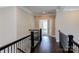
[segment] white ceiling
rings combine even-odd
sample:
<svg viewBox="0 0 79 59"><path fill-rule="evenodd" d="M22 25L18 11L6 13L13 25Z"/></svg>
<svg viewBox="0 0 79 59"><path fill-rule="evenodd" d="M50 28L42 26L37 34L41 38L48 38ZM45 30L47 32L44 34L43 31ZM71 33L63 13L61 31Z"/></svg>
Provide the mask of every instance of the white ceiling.
<svg viewBox="0 0 79 59"><path fill-rule="evenodd" d="M28 11L29 14L38 15L49 15L54 14L55 16L56 12L56 9L63 10L69 10L67 11L75 10L79 10L79 6L20 6L20 9L21 7L24 11ZM8 6L0 6L0 8L6 7L10 7ZM45 13L42 12L46 11L45 12Z"/></svg>
<svg viewBox="0 0 79 59"><path fill-rule="evenodd" d="M50 14L55 15L56 15L56 9L65 10L71 10L69 11L74 10L79 10L79 6L21 6L24 10L29 12L30 14L37 15L52 15ZM0 7L0 8L4 8L2 7ZM4 7L6 7L5 5ZM7 7L8 7L8 6L7 5Z"/></svg>
<svg viewBox="0 0 79 59"><path fill-rule="evenodd" d="M24 8L28 8L31 12L32 11L33 14L36 15L41 15L52 14L56 14L56 12L57 6L24 6ZM43 13L44 12L46 13Z"/></svg>

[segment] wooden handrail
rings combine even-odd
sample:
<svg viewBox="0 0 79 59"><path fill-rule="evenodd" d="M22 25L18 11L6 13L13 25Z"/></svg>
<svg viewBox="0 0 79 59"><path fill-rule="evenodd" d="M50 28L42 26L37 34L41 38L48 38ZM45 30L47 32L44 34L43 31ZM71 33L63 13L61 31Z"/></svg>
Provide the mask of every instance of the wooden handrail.
<svg viewBox="0 0 79 59"><path fill-rule="evenodd" d="M20 51L24 53L25 51L21 49L22 45L24 41L27 38L30 37L30 41L31 43L30 44L31 44L31 48L30 48L31 50L30 50L32 52L34 51L34 48L35 48L39 42L41 42L42 39L42 36L41 35L43 35L41 34L42 31L41 31L41 29L38 30L31 30L31 32L30 35L24 37L20 39L18 39L18 40L14 41L6 45L2 46L2 47L0 47L0 52L4 52L5 53L6 52L6 48L7 48L7 51L9 53L10 51L11 53L14 52L14 53L17 52L17 48ZM34 46L34 38L36 38L34 37L34 32L37 32L38 31L39 32L39 37L38 38L39 38L39 40L38 43ZM12 46L13 46L13 49L12 49ZM9 48L11 48L9 49ZM9 50L11 50L9 51ZM13 50L13 51L12 51Z"/></svg>
<svg viewBox="0 0 79 59"><path fill-rule="evenodd" d="M59 36L60 42L59 41L60 44L60 48L61 46L64 52L68 52L71 53L73 52L73 35L67 35L62 32L59 30ZM69 43L67 44L68 46L67 50L68 49L67 51L65 49L66 46L63 46L66 44L64 43ZM65 42L65 40L66 40L66 41Z"/></svg>
<svg viewBox="0 0 79 59"><path fill-rule="evenodd" d="M0 46L0 50L2 50L18 42L22 40L31 36L32 35L27 35L29 36L26 36L22 38L10 43L1 47Z"/></svg>
<svg viewBox="0 0 79 59"><path fill-rule="evenodd" d="M77 47L78 47L79 50L79 43L75 42L73 39L74 36L72 35L66 35L59 30L59 34L60 42L59 42L61 47L63 48L62 44L63 45L65 43L61 44L62 42L63 41L61 39L65 40L63 39L65 39L64 35L69 37L67 38L69 39L68 42L68 51L66 52L71 53L75 52L74 51L73 46L73 44ZM62 35L61 36L61 34L62 34ZM64 38L62 38L62 37L63 37ZM63 50L64 50L65 49L63 49Z"/></svg>
<svg viewBox="0 0 79 59"><path fill-rule="evenodd" d="M79 43L78 43L73 40L73 42L79 49Z"/></svg>
<svg viewBox="0 0 79 59"><path fill-rule="evenodd" d="M42 29L37 30L33 29L31 31L31 53L34 52L35 47L42 41ZM34 47L34 40L35 40L34 36L34 32L35 32L38 31L39 33L39 38L38 42Z"/></svg>

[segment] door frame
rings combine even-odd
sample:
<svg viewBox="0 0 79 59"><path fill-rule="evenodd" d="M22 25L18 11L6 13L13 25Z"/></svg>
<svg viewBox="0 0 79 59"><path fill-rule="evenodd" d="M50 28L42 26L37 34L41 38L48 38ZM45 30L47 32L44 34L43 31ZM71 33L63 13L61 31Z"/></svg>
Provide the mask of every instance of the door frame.
<svg viewBox="0 0 79 59"><path fill-rule="evenodd" d="M47 20L47 34L45 35L49 35L49 20L47 19L40 19L39 22L39 29L40 27L40 21L43 20Z"/></svg>

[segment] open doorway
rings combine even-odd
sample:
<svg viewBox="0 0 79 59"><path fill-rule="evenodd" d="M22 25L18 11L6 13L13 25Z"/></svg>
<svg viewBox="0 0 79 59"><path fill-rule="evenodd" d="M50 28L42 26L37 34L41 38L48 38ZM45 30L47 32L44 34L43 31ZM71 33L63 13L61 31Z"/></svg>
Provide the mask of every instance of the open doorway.
<svg viewBox="0 0 79 59"><path fill-rule="evenodd" d="M49 21L46 19L41 19L39 23L39 27L42 28L42 35L48 35L49 33L49 27L48 29L49 25Z"/></svg>

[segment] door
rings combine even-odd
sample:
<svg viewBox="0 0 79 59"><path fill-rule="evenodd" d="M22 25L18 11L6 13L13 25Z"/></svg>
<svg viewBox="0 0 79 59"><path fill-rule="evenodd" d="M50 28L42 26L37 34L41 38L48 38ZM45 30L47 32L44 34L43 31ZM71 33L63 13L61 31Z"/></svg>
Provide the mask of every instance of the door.
<svg viewBox="0 0 79 59"><path fill-rule="evenodd" d="M48 35L49 32L48 27L49 27L48 24L48 20L44 19L40 20L40 24L39 22L40 26L38 27L42 28L42 35Z"/></svg>

